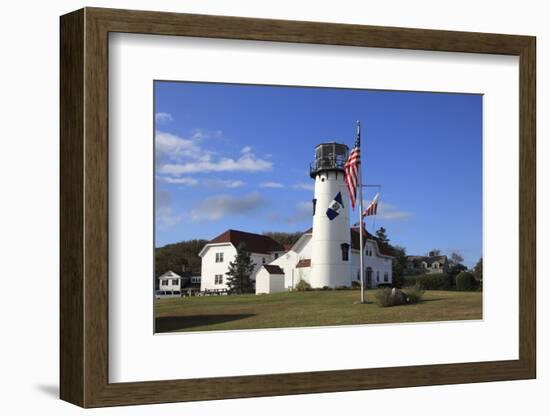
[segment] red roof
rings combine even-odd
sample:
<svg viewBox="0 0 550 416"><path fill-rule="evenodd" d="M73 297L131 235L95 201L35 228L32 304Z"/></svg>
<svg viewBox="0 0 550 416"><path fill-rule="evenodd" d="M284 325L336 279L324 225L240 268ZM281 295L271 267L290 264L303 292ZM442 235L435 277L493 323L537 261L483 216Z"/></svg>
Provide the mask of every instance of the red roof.
<svg viewBox="0 0 550 416"><path fill-rule="evenodd" d="M377 243L379 250L381 254L389 256L393 256L393 251L388 244L383 242L378 238L369 233L364 227L363 230L363 241L369 240L373 240ZM352 227L350 231L351 243L352 248L359 250L360 246L360 242L359 227Z"/></svg>
<svg viewBox="0 0 550 416"><path fill-rule="evenodd" d="M271 252L285 251L283 246L268 236L235 230L230 229L221 234L209 241L209 244L224 243L231 243L237 248L242 242L248 252L259 253L267 254Z"/></svg>
<svg viewBox="0 0 550 416"><path fill-rule="evenodd" d="M302 259L297 263L296 268L309 267L311 266L311 260L309 259Z"/></svg>
<svg viewBox="0 0 550 416"><path fill-rule="evenodd" d="M269 274L284 274L284 272L279 266L275 265L263 265L263 267L267 270Z"/></svg>

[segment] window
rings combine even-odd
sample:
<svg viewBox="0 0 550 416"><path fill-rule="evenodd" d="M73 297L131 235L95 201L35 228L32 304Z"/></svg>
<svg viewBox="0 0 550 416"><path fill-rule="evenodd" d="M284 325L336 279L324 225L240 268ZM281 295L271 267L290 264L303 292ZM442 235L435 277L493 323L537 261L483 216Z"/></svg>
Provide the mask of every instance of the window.
<svg viewBox="0 0 550 416"><path fill-rule="evenodd" d="M384 282L388 282L389 280L389 276L388 272L385 272L384 275Z"/></svg>
<svg viewBox="0 0 550 416"><path fill-rule="evenodd" d="M168 285L168 280L162 280L161 283L163 285Z"/></svg>
<svg viewBox="0 0 550 416"><path fill-rule="evenodd" d="M219 274L218 274L216 275L215 276L215 282L214 282L216 285L221 284L223 284L223 275Z"/></svg>
<svg viewBox="0 0 550 416"><path fill-rule="evenodd" d="M264 256L262 259L262 264L265 264L266 262L266 260Z"/></svg>
<svg viewBox="0 0 550 416"><path fill-rule="evenodd" d="M172 285L179 285L179 280L177 279L172 279Z"/></svg>
<svg viewBox="0 0 550 416"><path fill-rule="evenodd" d="M379 271L377 271L377 282L381 281L380 280Z"/></svg>
<svg viewBox="0 0 550 416"><path fill-rule="evenodd" d="M342 257L342 261L349 261L349 244L345 243L343 243L342 245L341 243Z"/></svg>
<svg viewBox="0 0 550 416"><path fill-rule="evenodd" d="M276 260L279 256L279 253L274 253L274 257Z"/></svg>
<svg viewBox="0 0 550 416"><path fill-rule="evenodd" d="M222 252L218 253L216 253L215 256L215 262L217 263L221 263L225 260L223 258L224 253Z"/></svg>
<svg viewBox="0 0 550 416"><path fill-rule="evenodd" d="M312 207L313 207L312 211L312 215L314 216L316 211L316 205L317 199L312 199Z"/></svg>

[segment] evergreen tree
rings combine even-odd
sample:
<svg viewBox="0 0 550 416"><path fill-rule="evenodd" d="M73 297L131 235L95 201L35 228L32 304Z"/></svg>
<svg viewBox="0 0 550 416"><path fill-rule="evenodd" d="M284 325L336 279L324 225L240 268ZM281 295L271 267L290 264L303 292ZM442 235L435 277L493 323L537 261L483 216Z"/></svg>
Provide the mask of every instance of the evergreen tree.
<svg viewBox="0 0 550 416"><path fill-rule="evenodd" d="M405 276L404 278L405 270L407 265L406 250L404 247L397 245L393 247L394 257L392 260L392 274L393 286L398 288L402 288L405 284Z"/></svg>
<svg viewBox="0 0 550 416"><path fill-rule="evenodd" d="M482 277L483 261L481 257L476 264L474 268L474 277L475 277L477 281L482 281Z"/></svg>
<svg viewBox="0 0 550 416"><path fill-rule="evenodd" d="M233 261L229 265L229 269L227 273L227 285L230 293L235 294L254 293L254 283L251 278L252 273L254 268L254 264L251 259L250 253L246 249L245 245L242 242L237 248L237 253Z"/></svg>
<svg viewBox="0 0 550 416"><path fill-rule="evenodd" d="M387 237L386 230L384 227L380 227L375 233L378 238L379 239L383 242L385 243L389 243L389 238Z"/></svg>

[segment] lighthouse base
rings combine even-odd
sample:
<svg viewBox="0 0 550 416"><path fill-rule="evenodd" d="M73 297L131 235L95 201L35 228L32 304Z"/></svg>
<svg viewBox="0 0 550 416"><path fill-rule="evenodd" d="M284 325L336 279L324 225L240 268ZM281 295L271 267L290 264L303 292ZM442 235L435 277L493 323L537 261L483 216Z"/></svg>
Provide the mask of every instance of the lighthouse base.
<svg viewBox="0 0 550 416"><path fill-rule="evenodd" d="M346 286L347 287L351 286L351 267L347 265L316 264L312 266L309 282L312 288L319 288L328 287L333 288Z"/></svg>

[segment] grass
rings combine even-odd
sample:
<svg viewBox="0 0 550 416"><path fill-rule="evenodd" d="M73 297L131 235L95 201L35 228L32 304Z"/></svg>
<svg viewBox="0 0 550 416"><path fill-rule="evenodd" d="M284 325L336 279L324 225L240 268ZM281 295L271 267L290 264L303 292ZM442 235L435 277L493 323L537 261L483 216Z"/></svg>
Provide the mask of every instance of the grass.
<svg viewBox="0 0 550 416"><path fill-rule="evenodd" d="M367 304L353 304L359 300L360 293L356 290L338 291L287 292L267 295L239 295L157 299L155 305L156 332L201 331L322 326L331 325L418 322L457 320L482 319L482 292L426 291L421 302L417 304L384 308L374 302L376 290L367 291Z"/></svg>

